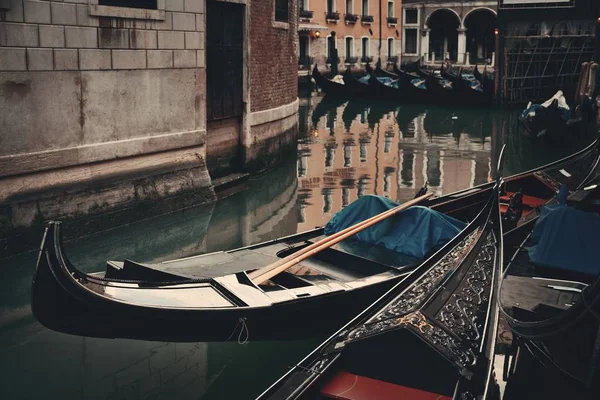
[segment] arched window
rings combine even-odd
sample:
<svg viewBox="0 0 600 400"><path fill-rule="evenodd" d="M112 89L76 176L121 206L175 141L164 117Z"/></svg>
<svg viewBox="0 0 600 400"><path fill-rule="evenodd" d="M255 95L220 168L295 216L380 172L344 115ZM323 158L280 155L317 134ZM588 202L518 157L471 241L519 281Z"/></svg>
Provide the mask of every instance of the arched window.
<svg viewBox="0 0 600 400"><path fill-rule="evenodd" d="M362 14L363 16L367 16L370 15L369 12L369 4L368 0L362 0Z"/></svg>
<svg viewBox="0 0 600 400"><path fill-rule="evenodd" d="M394 17L394 2L395 1L392 0L388 1L388 17Z"/></svg>
<svg viewBox="0 0 600 400"><path fill-rule="evenodd" d="M353 37L346 37L345 39L346 55L346 59L352 58L354 55L354 41Z"/></svg>
<svg viewBox="0 0 600 400"><path fill-rule="evenodd" d="M395 43L394 38L388 38L387 45L388 43L388 59L395 56Z"/></svg>
<svg viewBox="0 0 600 400"><path fill-rule="evenodd" d="M367 37L363 37L362 40L362 56L363 62L366 62L366 60L369 56L369 38Z"/></svg>

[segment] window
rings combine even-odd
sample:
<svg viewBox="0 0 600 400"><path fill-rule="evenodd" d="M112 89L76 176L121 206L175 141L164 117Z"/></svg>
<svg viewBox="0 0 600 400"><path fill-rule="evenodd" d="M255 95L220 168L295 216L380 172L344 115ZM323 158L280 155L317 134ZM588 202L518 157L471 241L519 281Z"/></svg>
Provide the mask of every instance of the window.
<svg viewBox="0 0 600 400"><path fill-rule="evenodd" d="M331 13L335 12L335 0L327 0L327 13Z"/></svg>
<svg viewBox="0 0 600 400"><path fill-rule="evenodd" d="M275 0L275 21L284 22L288 22L289 18L289 0Z"/></svg>
<svg viewBox="0 0 600 400"><path fill-rule="evenodd" d="M99 0L98 5L111 6L126 7L133 8L152 9L157 10L157 0Z"/></svg>
<svg viewBox="0 0 600 400"><path fill-rule="evenodd" d="M353 14L353 0L346 0L346 13L349 14Z"/></svg>
<svg viewBox="0 0 600 400"><path fill-rule="evenodd" d="M306 0L299 0L298 3L299 10L304 11L304 10L308 10L308 1Z"/></svg>
<svg viewBox="0 0 600 400"><path fill-rule="evenodd" d="M405 54L417 54L417 29L405 29L405 42L404 46L405 46L404 50Z"/></svg>
<svg viewBox="0 0 600 400"><path fill-rule="evenodd" d="M351 37L346 37L345 41L346 47L346 58L352 58L354 53L354 49L353 38Z"/></svg>
<svg viewBox="0 0 600 400"><path fill-rule="evenodd" d="M392 1L388 1L388 17L394 17L394 2Z"/></svg>
<svg viewBox="0 0 600 400"><path fill-rule="evenodd" d="M389 58L393 57L395 52L394 45L394 40L393 38L389 38L388 41L388 58Z"/></svg>
<svg viewBox="0 0 600 400"><path fill-rule="evenodd" d="M365 37L363 37L362 40L362 55L363 59L366 59L369 55L369 38Z"/></svg>
<svg viewBox="0 0 600 400"><path fill-rule="evenodd" d="M365 16L369 15L369 5L368 0L362 0L362 15Z"/></svg>
<svg viewBox="0 0 600 400"><path fill-rule="evenodd" d="M405 12L405 24L418 24L418 10L416 9L406 9Z"/></svg>

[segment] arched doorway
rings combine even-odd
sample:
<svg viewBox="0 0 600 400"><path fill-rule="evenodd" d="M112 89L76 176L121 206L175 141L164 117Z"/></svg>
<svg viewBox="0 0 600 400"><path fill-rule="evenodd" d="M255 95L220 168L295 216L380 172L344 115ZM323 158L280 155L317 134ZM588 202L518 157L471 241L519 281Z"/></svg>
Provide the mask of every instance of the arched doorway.
<svg viewBox="0 0 600 400"><path fill-rule="evenodd" d="M490 63L492 58L492 54L495 50L495 36L494 31L497 25L497 21L496 14L491 10L483 8L473 10L466 15L464 25L467 30L466 33L467 37L466 50L469 54L471 64L477 64Z"/></svg>
<svg viewBox="0 0 600 400"><path fill-rule="evenodd" d="M429 41L429 53L435 53L435 60L444 60L448 53L450 60L457 61L458 45L458 30L460 26L460 19L456 13L448 9L439 9L432 13L427 20L427 26L430 30Z"/></svg>

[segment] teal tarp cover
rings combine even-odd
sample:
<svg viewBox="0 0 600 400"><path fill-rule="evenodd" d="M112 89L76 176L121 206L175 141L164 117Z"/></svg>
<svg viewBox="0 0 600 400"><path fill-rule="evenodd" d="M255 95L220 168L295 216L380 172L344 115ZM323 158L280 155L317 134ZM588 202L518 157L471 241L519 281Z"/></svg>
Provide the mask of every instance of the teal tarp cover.
<svg viewBox="0 0 600 400"><path fill-rule="evenodd" d="M425 207L413 206L360 232L351 238L421 259L433 251L437 250L457 235L466 225L465 223ZM331 235L376 215L398 206L399 204L380 196L367 195L360 198L334 215L324 228L325 235Z"/></svg>
<svg viewBox="0 0 600 400"><path fill-rule="evenodd" d="M533 245L528 250L529 257L534 264L552 269L571 271L588 275L595 276L600 272L600 263L597 256L600 243L600 219L597 215L572 208L562 204L554 204L543 208L540 216L530 238Z"/></svg>

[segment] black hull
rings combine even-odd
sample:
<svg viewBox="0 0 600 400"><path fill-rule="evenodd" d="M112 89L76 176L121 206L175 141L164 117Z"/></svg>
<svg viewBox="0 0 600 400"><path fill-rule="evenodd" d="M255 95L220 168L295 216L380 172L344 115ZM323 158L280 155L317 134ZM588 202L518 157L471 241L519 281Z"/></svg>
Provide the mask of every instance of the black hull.
<svg viewBox="0 0 600 400"><path fill-rule="evenodd" d="M533 219L518 227L508 244L510 262L506 268L506 276L503 280L500 295L501 311L513 334L515 343L523 352L527 351L544 365L556 369L543 374L560 373L565 380L558 389L563 390L567 387L570 394L578 393L585 394L581 398L597 398L600 391L600 382L598 373L600 369L600 360L597 356L600 334L600 326L598 318L600 314L600 277L571 271L553 271L548 273L542 266L534 266L526 252L521 250L530 246L529 237L537 220ZM596 150L596 157L592 163L584 163L579 167L566 165L565 169L571 172L570 188L578 190L593 184L598 184L600 158ZM512 364L520 363L521 356L519 351L517 361L513 360ZM553 302L553 296L567 296ZM587 204L597 213L598 207ZM594 151L599 144L596 141ZM578 157L572 157L574 162Z"/></svg>
<svg viewBox="0 0 600 400"><path fill-rule="evenodd" d="M455 93L452 89L445 88L440 84L439 80L433 77L433 74L431 74L427 77L425 85L426 85L428 91L431 95L432 102L439 104L452 104L453 100L456 100L457 97Z"/></svg>
<svg viewBox="0 0 600 400"><path fill-rule="evenodd" d="M32 311L37 320L48 328L62 333L101 338L126 338L157 341L192 342L201 341L224 341L228 339L248 336L248 340L283 340L304 338L329 332L343 324L405 277L401 276L352 291L311 298L300 299L262 308L209 310L182 310L138 307L122 303L102 301L89 296L66 279L64 269L59 261L60 255L60 224L53 224L47 229L34 277L32 295ZM243 333L240 320L244 320L245 326Z"/></svg>
<svg viewBox="0 0 600 400"><path fill-rule="evenodd" d="M368 84L364 84L357 80L352 74L349 69L344 72L343 79L346 87L351 97L360 97L358 98L369 97L371 89Z"/></svg>
<svg viewBox="0 0 600 400"><path fill-rule="evenodd" d="M316 64L312 73L313 80L314 79L317 86L326 93L332 96L348 97L350 94L347 87L343 84L332 81L321 74L318 70Z"/></svg>
<svg viewBox="0 0 600 400"><path fill-rule="evenodd" d="M375 71L375 75L378 77L385 77L390 78L395 80L399 78L399 76L395 73L390 72L382 69L379 65L377 65Z"/></svg>

